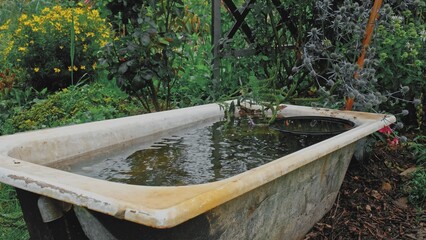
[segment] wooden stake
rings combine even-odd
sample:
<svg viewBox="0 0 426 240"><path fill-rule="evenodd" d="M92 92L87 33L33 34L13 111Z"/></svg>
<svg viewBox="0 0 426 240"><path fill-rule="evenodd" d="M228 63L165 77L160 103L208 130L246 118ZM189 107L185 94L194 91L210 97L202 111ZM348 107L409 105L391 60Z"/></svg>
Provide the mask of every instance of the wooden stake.
<svg viewBox="0 0 426 240"><path fill-rule="evenodd" d="M378 14L383 1L384 0L375 0L370 14L369 20L366 27L364 39L363 39L361 52L358 59L357 64L360 71L363 68L364 64L365 56L367 51L367 47L368 47L371 41L376 20L378 19ZM346 97L345 100L345 105L344 109L347 110L352 110L353 104L355 100L355 99L350 97ZM355 79L358 79L358 72L356 72L355 75Z"/></svg>

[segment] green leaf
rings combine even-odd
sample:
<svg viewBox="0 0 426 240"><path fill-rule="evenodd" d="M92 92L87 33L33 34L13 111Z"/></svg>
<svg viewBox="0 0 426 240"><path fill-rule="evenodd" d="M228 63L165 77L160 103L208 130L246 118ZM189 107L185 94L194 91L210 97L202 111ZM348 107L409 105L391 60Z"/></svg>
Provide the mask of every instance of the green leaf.
<svg viewBox="0 0 426 240"><path fill-rule="evenodd" d="M143 33L145 34L142 34L141 38L141 42L143 46L147 46L149 45L151 41L150 37L148 33Z"/></svg>
<svg viewBox="0 0 426 240"><path fill-rule="evenodd" d="M159 43L163 44L167 46L170 44L165 38L160 38L158 39Z"/></svg>
<svg viewBox="0 0 426 240"><path fill-rule="evenodd" d="M119 67L118 72L118 73L123 74L127 72L128 68L127 62L122 63Z"/></svg>

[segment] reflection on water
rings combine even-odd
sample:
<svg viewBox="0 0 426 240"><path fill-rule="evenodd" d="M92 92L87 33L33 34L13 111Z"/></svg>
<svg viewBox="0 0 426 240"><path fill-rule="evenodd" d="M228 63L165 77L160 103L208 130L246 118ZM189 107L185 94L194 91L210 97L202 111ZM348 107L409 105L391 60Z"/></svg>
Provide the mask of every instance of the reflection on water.
<svg viewBox="0 0 426 240"><path fill-rule="evenodd" d="M70 171L83 175L113 181L134 184L160 186L172 186L194 184L210 182L230 177L261 165L325 139L325 137L296 135L286 134L270 128L266 125L260 124L252 125L247 118L236 119L232 124L227 124L223 121L216 122L206 126L189 130L181 134L168 136L158 141L140 145L137 150L130 152L123 151L105 158L88 160L68 167Z"/></svg>

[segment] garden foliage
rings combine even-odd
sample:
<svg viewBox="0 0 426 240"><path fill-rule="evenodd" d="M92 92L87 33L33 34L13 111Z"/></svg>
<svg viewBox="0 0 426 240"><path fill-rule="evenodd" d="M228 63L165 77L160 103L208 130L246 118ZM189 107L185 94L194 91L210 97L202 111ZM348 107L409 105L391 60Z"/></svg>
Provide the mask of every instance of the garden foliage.
<svg viewBox="0 0 426 240"><path fill-rule="evenodd" d="M136 114L141 113L140 108L123 92L114 86L115 83L106 83L97 82L83 85L73 85L69 87L50 95L45 99L41 99L33 100L31 106L25 108L25 103L15 103L15 110L12 115L7 116L4 121L0 128L0 133L5 134L38 129L54 127L115 118L123 117Z"/></svg>
<svg viewBox="0 0 426 240"><path fill-rule="evenodd" d="M368 47L366 57L363 66L357 63L363 47L363 43L373 1L361 1L349 0L339 1L324 0L320 1L282 1L280 6L288 11L288 19L282 20L272 1L264 1L252 4L246 23L253 28L254 43L246 43L246 35L239 33L231 39L223 39L224 53L240 48L255 49L256 55L248 57L232 56L222 60L222 81L224 86L221 90L242 94L250 98L256 98L261 101L286 101L301 104L311 104L336 108L343 108L347 98L355 99L354 109L359 110L379 112L389 112L401 116L400 120L418 119L417 123L419 127L424 117L423 108L425 87L423 74L425 24L424 17L425 1L399 1L385 2L380 11L372 41ZM405 110L409 110L409 115L405 116Z"/></svg>
<svg viewBox="0 0 426 240"><path fill-rule="evenodd" d="M253 29L254 42L247 41L247 37L239 30L232 39L223 38L221 78L216 89L211 86L211 71L210 0L147 0L84 0L79 1L39 0L0 0L0 135L24 131L120 117L140 113L142 107L149 112L239 97L257 100L269 105L285 102L343 109L346 97L355 98L354 110L394 113L411 126L421 128L425 121L426 87L424 74L426 65L426 48L425 0L401 0L385 1L380 11L373 37L363 67L357 65L368 20L373 1L333 0L282 0L278 8L286 11L283 20L274 0L253 1L245 22ZM24 228L16 200L14 210L0 203L0 239L18 239L20 234L7 230L6 225L18 229ZM411 184L410 201L424 206L425 172L420 169L415 175ZM411 147L421 166L425 161L424 141L419 137ZM234 19L222 8L222 30L224 36L233 25ZM256 54L247 57L237 54L234 50L247 48ZM99 74L100 64L114 81L103 82L104 75ZM394 131L385 136L392 143L399 141ZM13 199L13 191L6 189L1 197ZM239 7L247 1L235 0ZM117 88L116 82L127 94ZM143 105L139 108L135 98ZM88 79L96 80L86 85Z"/></svg>
<svg viewBox="0 0 426 240"><path fill-rule="evenodd" d="M25 240L29 239L29 235L26 229L27 227L21 213L18 199L16 197L16 193L13 187L4 184L0 184L0 239L15 240Z"/></svg>
<svg viewBox="0 0 426 240"><path fill-rule="evenodd" d="M424 95L426 88L424 73L426 70L426 25L424 21L423 13L426 9L426 5L424 1L414 1L416 4L407 5L402 8L396 8L386 4L381 12L385 18L377 28L377 33L375 37L375 47L377 51L379 62L376 75L379 83L377 90L383 93L393 93L386 103L382 104L381 109L390 112L396 113L406 109L410 109L410 114L403 119L407 124L421 126L425 118L423 110L423 105L425 102ZM410 91L400 92L401 86L407 86Z"/></svg>
<svg viewBox="0 0 426 240"><path fill-rule="evenodd" d="M115 41L106 46L101 61L103 65L107 65L111 77L116 78L120 87L140 100L146 110L151 111L153 105L153 110L158 111L169 108L171 100L171 89L176 79L177 66L172 65L177 56L177 50L181 44L180 34L178 35L179 20L183 14L183 6L181 1L161 0L163 1L150 1L146 2L130 1L111 1L110 4L116 8L120 9L120 6L125 6L126 13L112 11L117 19L116 26L117 34L121 36Z"/></svg>
<svg viewBox="0 0 426 240"><path fill-rule="evenodd" d="M98 11L79 4L74 7L59 6L47 7L41 10L41 12L30 15L22 13L19 18L17 24L13 25L10 21L6 21L0 28L0 34L5 36L9 33L6 38L9 42L0 50L3 57L2 62L7 66L24 71L28 74L28 85L40 90L46 87L50 89L55 90L66 87L72 83L71 72L73 72L75 81L90 78L96 70L97 62L97 53L111 38L109 26L104 19L101 18ZM74 56L72 61L70 55L74 51ZM71 36L75 36L73 42Z"/></svg>

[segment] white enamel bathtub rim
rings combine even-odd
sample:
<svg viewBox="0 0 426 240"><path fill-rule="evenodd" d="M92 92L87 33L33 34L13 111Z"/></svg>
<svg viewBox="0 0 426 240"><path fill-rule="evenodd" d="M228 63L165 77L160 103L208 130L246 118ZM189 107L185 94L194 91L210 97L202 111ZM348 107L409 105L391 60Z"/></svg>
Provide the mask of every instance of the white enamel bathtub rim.
<svg viewBox="0 0 426 240"><path fill-rule="evenodd" d="M60 127L19 133L12 135L0 136L0 156L3 155L19 158L19 153L21 146L25 146L37 144L38 150L47 147L51 150L48 154L42 151L31 152L30 156L25 156L25 160L33 162L37 161L38 164L49 164L52 159L66 159L85 152L95 150L108 145L112 141L127 142L136 139L140 136L147 136L154 135L159 132L170 131L180 127L186 126L192 123L223 116L223 112L217 104L209 104L201 106L174 110L121 118ZM63 144L64 138L73 139L82 143L79 147L75 146L69 148ZM77 138L80 136L90 137L93 141L84 142ZM171 116L177 115L179 120ZM32 147L25 147L30 151ZM78 143L73 144L78 146Z"/></svg>
<svg viewBox="0 0 426 240"><path fill-rule="evenodd" d="M342 147L352 143L395 121L394 117L382 115L319 109L305 107L289 106L281 112L285 115L311 115L336 116L357 121L358 127L344 133L249 171L224 180L205 184L174 187L153 187L129 185L90 178L31 163L4 155L4 149L10 149L15 143L10 144L5 147L2 143L8 137L0 138L0 177L1 182L26 190L81 206L124 219L149 226L160 228L166 228L175 226L260 186L305 165ZM28 141L29 133L9 136ZM38 139L42 139L45 131L36 133ZM91 123L93 127L108 123L103 122ZM110 120L110 124L117 120Z"/></svg>

